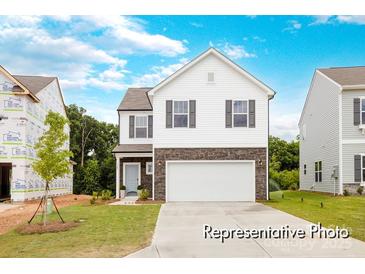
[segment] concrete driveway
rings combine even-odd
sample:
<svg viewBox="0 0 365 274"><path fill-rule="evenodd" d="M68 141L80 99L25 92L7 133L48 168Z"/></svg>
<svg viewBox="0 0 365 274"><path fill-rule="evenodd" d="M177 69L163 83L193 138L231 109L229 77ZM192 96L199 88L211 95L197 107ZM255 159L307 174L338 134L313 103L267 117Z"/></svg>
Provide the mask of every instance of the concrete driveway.
<svg viewBox="0 0 365 274"><path fill-rule="evenodd" d="M204 239L203 227L206 223L214 228L239 228L243 229L252 228L265 228L269 227L278 228L284 225L289 225L291 229L296 228L302 228L307 231L310 223L304 220L283 212L258 203L216 202L181 202L179 203L167 203L162 206L159 216L151 246L130 255L129 257L150 257L154 258L159 257L171 258L182 257L295 257L365 257L365 243L352 238L344 239L327 239L313 238L276 240L278 239L229 239L222 243L217 239Z"/></svg>

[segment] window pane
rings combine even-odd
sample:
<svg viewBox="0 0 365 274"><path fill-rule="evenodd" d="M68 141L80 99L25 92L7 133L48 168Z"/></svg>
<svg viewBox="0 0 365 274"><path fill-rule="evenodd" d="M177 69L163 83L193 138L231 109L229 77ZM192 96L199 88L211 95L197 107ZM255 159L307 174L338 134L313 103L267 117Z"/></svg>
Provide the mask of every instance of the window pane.
<svg viewBox="0 0 365 274"><path fill-rule="evenodd" d="M315 162L315 171L318 171L318 162Z"/></svg>
<svg viewBox="0 0 365 274"><path fill-rule="evenodd" d="M319 172L319 176L318 181L321 182L322 182L322 172Z"/></svg>
<svg viewBox="0 0 365 274"><path fill-rule="evenodd" d="M361 107L362 111L365 111L365 99L362 99L361 102Z"/></svg>
<svg viewBox="0 0 365 274"><path fill-rule="evenodd" d="M136 119L136 127L147 127L147 118L146 116L140 117L137 116Z"/></svg>
<svg viewBox="0 0 365 274"><path fill-rule="evenodd" d="M318 174L319 173L315 172L315 182L318 182Z"/></svg>
<svg viewBox="0 0 365 274"><path fill-rule="evenodd" d="M365 179L365 169L361 170L363 171L362 174L362 180L364 183Z"/></svg>
<svg viewBox="0 0 365 274"><path fill-rule="evenodd" d="M188 102L186 101L174 101L174 113L188 113Z"/></svg>
<svg viewBox="0 0 365 274"><path fill-rule="evenodd" d="M233 105L234 113L247 113L247 101L234 101Z"/></svg>
<svg viewBox="0 0 365 274"><path fill-rule="evenodd" d="M235 114L234 117L234 127L247 127L247 114Z"/></svg>
<svg viewBox="0 0 365 274"><path fill-rule="evenodd" d="M136 138L146 138L147 136L147 129L145 128L136 128Z"/></svg>
<svg viewBox="0 0 365 274"><path fill-rule="evenodd" d="M188 121L188 116L186 115L174 115L174 127L187 127Z"/></svg>
<svg viewBox="0 0 365 274"><path fill-rule="evenodd" d="M322 161L319 161L319 165L318 170L321 171L322 171Z"/></svg>
<svg viewBox="0 0 365 274"><path fill-rule="evenodd" d="M364 123L365 125L365 112L361 112L361 114L362 118L361 116L362 120L361 119L363 125Z"/></svg>
<svg viewBox="0 0 365 274"><path fill-rule="evenodd" d="M365 168L365 156L362 156L362 167Z"/></svg>

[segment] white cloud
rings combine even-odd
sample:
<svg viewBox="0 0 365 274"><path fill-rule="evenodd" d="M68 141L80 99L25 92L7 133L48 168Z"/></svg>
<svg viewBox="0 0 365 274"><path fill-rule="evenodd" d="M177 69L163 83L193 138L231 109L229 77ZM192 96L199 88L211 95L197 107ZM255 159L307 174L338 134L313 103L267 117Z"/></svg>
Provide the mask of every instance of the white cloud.
<svg viewBox="0 0 365 274"><path fill-rule="evenodd" d="M191 22L190 25L196 28L202 28L205 26L203 24L195 22Z"/></svg>
<svg viewBox="0 0 365 274"><path fill-rule="evenodd" d="M270 113L270 134L277 137L290 141L290 140L294 140L299 133L298 124L300 113L293 113L285 114L272 111Z"/></svg>
<svg viewBox="0 0 365 274"><path fill-rule="evenodd" d="M140 20L131 19L130 17L116 16L83 16L82 20L89 22L98 28L104 29L103 41L105 46L109 45L109 47L116 49L120 52L129 54L137 52L149 53L153 53L171 57L185 53L187 49L182 41L172 39L160 34L151 34L144 30L144 26L142 25ZM107 40L108 36L110 40Z"/></svg>
<svg viewBox="0 0 365 274"><path fill-rule="evenodd" d="M340 15L338 16L314 16L315 20L311 23L309 25L331 24L336 24L334 23L343 24L348 24L365 25L365 16L363 15Z"/></svg>
<svg viewBox="0 0 365 274"><path fill-rule="evenodd" d="M300 23L296 20L291 20L287 22L288 24L288 26L287 27L283 29L283 31L287 31L291 33L295 33L302 28L302 24Z"/></svg>
<svg viewBox="0 0 365 274"><path fill-rule="evenodd" d="M227 43L226 42L223 48L223 52L230 58L232 59L251 58L256 57L256 55L252 53L247 52L242 45L235 45Z"/></svg>
<svg viewBox="0 0 365 274"><path fill-rule="evenodd" d="M188 60L184 58L179 60L179 63L173 64L166 66L155 66L151 68L151 72L135 78L133 82L133 86L140 87L149 87L154 86L159 83L166 78L171 75L179 69L185 64L189 61Z"/></svg>

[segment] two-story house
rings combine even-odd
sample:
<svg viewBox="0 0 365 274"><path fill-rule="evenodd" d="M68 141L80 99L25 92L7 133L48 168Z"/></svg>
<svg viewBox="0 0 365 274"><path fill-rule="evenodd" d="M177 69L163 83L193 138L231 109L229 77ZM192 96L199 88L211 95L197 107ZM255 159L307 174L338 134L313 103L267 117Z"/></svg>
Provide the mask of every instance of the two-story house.
<svg viewBox="0 0 365 274"><path fill-rule="evenodd" d="M314 74L299 123L300 133L300 189L340 194L346 189L351 192L356 192L357 188L365 183L365 67L339 67L337 68L317 69Z"/></svg>
<svg viewBox="0 0 365 274"><path fill-rule="evenodd" d="M258 199L268 199L268 130L269 100L274 97L275 92L215 49L210 48L153 88L129 88L118 109L120 133L119 145L114 149L117 167L116 190L118 196L121 185L125 185L127 193L135 193L139 184L151 191L153 199L172 201L254 201Z"/></svg>
<svg viewBox="0 0 365 274"><path fill-rule="evenodd" d="M0 199L10 199L14 201L22 201L30 199L40 198L44 192L44 182L33 170L31 165L36 158L36 153L34 147L39 138L47 129L44 123L45 118L49 110L59 113L66 117L65 106L61 89L57 77L52 77L32 76L12 75L4 68L0 66ZM64 178L60 178L51 184L51 195L59 195L72 193L72 173ZM69 148L69 141L65 141L65 148ZM69 135L69 127L66 125L65 131Z"/></svg>

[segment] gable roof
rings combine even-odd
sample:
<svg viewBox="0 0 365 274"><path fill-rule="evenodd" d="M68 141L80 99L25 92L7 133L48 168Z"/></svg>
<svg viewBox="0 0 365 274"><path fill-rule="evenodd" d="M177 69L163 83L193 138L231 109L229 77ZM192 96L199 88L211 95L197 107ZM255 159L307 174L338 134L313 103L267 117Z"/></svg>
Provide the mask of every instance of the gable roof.
<svg viewBox="0 0 365 274"><path fill-rule="evenodd" d="M152 107L150 99L148 93L152 88L128 88L128 89L119 106L117 110L120 111L126 111L130 110L134 111L139 110L145 110L147 111L152 110Z"/></svg>
<svg viewBox="0 0 365 274"><path fill-rule="evenodd" d="M251 74L235 63L216 49L212 47L207 50L188 63L186 64L174 73L161 82L148 92L152 95L156 92L161 88L167 84L200 61L209 55L212 54L216 56L237 71L250 80L264 91L266 91L270 100L275 96L276 92L265 84L256 78Z"/></svg>
<svg viewBox="0 0 365 274"><path fill-rule="evenodd" d="M318 70L329 78L343 87L348 87L352 86L365 85L365 66L359 66L357 67L342 67L326 68L318 69Z"/></svg>
<svg viewBox="0 0 365 274"><path fill-rule="evenodd" d="M33 76L32 76L12 75L16 79L21 83L34 95L35 95L40 91L47 86L53 81L57 78L55 77Z"/></svg>

